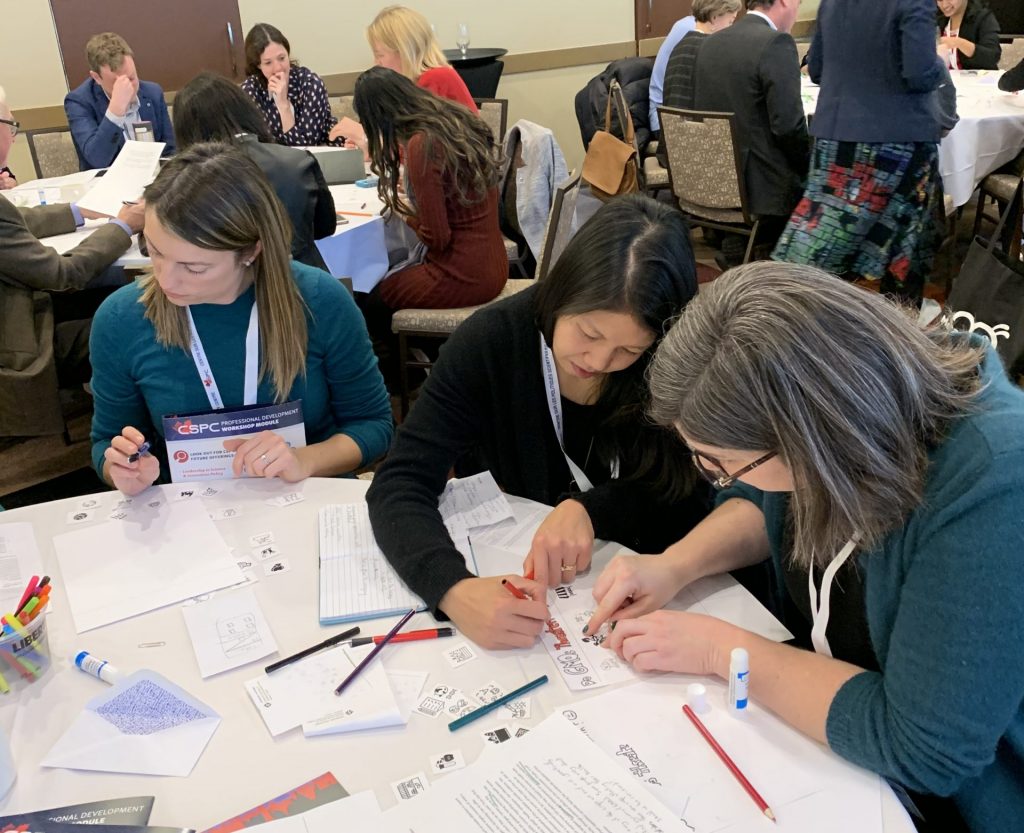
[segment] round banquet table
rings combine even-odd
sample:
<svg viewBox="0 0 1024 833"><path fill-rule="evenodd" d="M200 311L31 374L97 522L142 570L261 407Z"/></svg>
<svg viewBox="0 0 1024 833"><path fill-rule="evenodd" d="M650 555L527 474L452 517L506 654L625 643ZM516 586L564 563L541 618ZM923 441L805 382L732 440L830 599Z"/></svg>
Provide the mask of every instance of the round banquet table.
<svg viewBox="0 0 1024 833"><path fill-rule="evenodd" d="M383 809L396 803L388 785L417 771L429 772L429 756L458 746L471 767L485 745L480 733L471 729L452 735L443 719L432 720L413 714L406 726L308 738L297 729L271 738L242 684L262 673L262 665L317 643L347 626L322 628L317 617L318 558L317 510L325 504L363 501L368 483L359 480L311 478L300 485L305 501L283 508L267 507L266 498L297 488L274 481L242 480L220 485L221 493L203 502L208 511L233 506L241 510L239 516L216 522L217 530L239 558L248 555L251 535L272 530L282 557L290 561L290 571L267 576L256 564L258 579L252 586L278 643L278 655L202 680L178 603L77 636L64 593L51 538L71 529L66 518L83 498L73 498L2 512L0 523L31 522L45 570L53 576L54 600L46 622L53 665L45 677L27 689L14 709L0 703L19 773L11 793L0 804L0 815L116 797L153 794L156 798L150 824L206 828L270 799L329 770L350 793L373 789ZM125 675L139 669L155 670L218 712L222 721L189 777L179 778L41 768L39 763L90 699L108 690L105 684L72 668L69 657L82 649L114 664ZM545 673L551 681L533 692L532 717L521 724L534 727L559 706L581 698L566 688L541 644L530 649L492 652L474 646L478 659L452 670L435 641L390 645L385 651L388 668L429 673L425 689L441 681L452 681L468 692L493 680L510 690ZM881 792L884 833L913 833L913 824L891 791L883 785ZM481 565L484 575L516 570L521 556L510 561ZM361 621L363 635L385 633L393 620ZM120 493L104 492L97 518L104 521ZM434 626L430 613L417 613L407 629ZM610 543L594 552L597 568L618 549ZM481 731L500 721L483 719L478 724ZM679 676L681 689L693 678ZM455 645L463 639L458 635L444 644Z"/></svg>

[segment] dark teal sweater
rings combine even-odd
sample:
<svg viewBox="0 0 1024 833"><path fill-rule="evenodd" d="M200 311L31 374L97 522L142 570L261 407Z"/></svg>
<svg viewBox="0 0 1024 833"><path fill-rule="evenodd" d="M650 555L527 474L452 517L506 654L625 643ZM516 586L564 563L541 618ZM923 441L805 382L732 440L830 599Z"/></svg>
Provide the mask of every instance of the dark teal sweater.
<svg viewBox="0 0 1024 833"><path fill-rule="evenodd" d="M210 410L210 405L189 351L159 345L152 325L145 317L137 283L120 288L102 304L94 319L90 342L94 404L92 458L98 472L102 471L104 450L125 425L132 425L156 443L153 451L161 460L162 480L168 480L161 421L163 415ZM339 432L350 436L361 449L364 463L380 456L387 450L392 434L392 416L389 401L361 314L347 290L325 272L293 261L293 275L306 305L309 334L305 377L297 377L287 399L301 399L308 444L324 441ZM191 306L195 324L227 409L242 406L246 332L255 290L251 287L234 302L226 305L205 304ZM258 404L274 402L271 380L265 377L258 386Z"/></svg>
<svg viewBox="0 0 1024 833"><path fill-rule="evenodd" d="M1008 383L996 354L990 350L982 372L987 387L979 398L980 410L955 424L946 440L932 453L923 503L877 549L856 555L863 574L866 619L881 672L861 672L842 686L830 706L827 722L827 742L840 756L919 792L951 796L974 833L1001 833L1022 828L1024 816L1024 393ZM781 544L788 502L786 493L766 493L741 485L722 492L720 500L744 496L763 508L777 572L782 570Z"/></svg>

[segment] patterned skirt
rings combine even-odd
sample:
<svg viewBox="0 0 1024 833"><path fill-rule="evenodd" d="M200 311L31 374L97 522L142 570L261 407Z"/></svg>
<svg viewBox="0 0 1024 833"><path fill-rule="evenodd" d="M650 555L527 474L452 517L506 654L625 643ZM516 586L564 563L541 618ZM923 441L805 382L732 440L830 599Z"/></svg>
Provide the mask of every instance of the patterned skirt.
<svg viewBox="0 0 1024 833"><path fill-rule="evenodd" d="M900 294L917 294L929 270L937 241L936 228L931 213L941 192L938 174L938 149L935 143L862 143L815 139L806 189L772 255L773 260L813 265L835 274L883 281L883 292L888 288Z"/></svg>

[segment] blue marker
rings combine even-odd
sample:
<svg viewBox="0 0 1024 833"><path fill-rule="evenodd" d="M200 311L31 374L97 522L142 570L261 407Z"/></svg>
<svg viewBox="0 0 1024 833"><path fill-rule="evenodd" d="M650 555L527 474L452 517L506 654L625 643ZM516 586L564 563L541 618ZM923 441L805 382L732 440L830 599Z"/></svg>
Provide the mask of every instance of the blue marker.
<svg viewBox="0 0 1024 833"><path fill-rule="evenodd" d="M147 454L150 448L150 444L144 441L138 448L137 452L128 457L128 462L133 463L137 462L141 456Z"/></svg>

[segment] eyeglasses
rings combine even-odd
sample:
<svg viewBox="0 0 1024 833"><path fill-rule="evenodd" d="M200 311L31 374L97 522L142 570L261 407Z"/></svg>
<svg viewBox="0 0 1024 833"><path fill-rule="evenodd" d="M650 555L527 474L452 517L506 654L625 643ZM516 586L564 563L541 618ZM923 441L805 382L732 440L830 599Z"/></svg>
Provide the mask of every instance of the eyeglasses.
<svg viewBox="0 0 1024 833"><path fill-rule="evenodd" d="M732 474L726 472L719 461L707 455L691 449L690 453L696 468L704 478L710 482L716 489L724 489L731 485L739 478L776 456L778 452L769 452Z"/></svg>
<svg viewBox="0 0 1024 833"><path fill-rule="evenodd" d="M17 135L20 127L20 123L14 120L0 118L0 123L5 124L10 126L12 137Z"/></svg>

